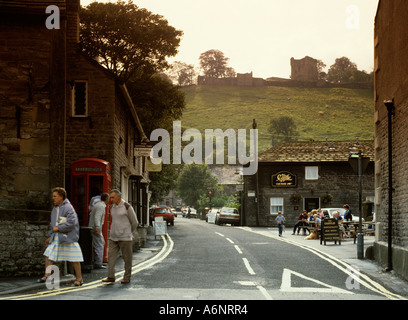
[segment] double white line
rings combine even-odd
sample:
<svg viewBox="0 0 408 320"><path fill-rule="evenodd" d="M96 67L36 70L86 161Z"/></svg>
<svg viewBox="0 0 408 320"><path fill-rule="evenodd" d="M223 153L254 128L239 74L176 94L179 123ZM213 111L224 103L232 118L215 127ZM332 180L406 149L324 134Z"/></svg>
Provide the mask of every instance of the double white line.
<svg viewBox="0 0 408 320"><path fill-rule="evenodd" d="M39 292L34 294L30 294L22 295L0 298L0 300L23 300L54 296L61 295L61 294L75 292L93 289L99 287L104 287L112 284L109 283L102 283L100 279L92 282L86 283L80 287L72 287L64 288L56 290ZM171 238L167 233L166 236L161 235L163 242L163 246L159 253L147 260L134 266L132 269L132 275L136 274L146 269L150 268L156 264L162 261L173 251L174 243ZM124 271L120 271L115 274L117 281L123 279Z"/></svg>

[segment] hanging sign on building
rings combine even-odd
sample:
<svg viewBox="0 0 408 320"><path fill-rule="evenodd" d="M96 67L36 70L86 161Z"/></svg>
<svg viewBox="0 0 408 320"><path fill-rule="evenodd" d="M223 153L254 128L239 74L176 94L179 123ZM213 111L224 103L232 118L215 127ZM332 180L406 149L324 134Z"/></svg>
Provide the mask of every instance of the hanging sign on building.
<svg viewBox="0 0 408 320"><path fill-rule="evenodd" d="M287 171L282 171L272 175L271 181L272 187L296 187L297 185L297 176Z"/></svg>

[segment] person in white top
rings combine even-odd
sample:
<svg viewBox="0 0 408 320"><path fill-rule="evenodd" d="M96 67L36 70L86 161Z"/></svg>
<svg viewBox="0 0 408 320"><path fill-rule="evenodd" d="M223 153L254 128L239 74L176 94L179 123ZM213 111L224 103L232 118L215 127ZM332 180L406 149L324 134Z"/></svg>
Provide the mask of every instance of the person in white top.
<svg viewBox="0 0 408 320"><path fill-rule="evenodd" d="M104 223L105 215L105 211L106 205L109 200L109 194L103 193L100 197L100 201L93 204L93 208L89 216L89 222L88 226L92 228L91 234L92 236L94 255L94 268L99 269L104 268L103 263L103 252L105 244L104 235L103 237L102 228Z"/></svg>

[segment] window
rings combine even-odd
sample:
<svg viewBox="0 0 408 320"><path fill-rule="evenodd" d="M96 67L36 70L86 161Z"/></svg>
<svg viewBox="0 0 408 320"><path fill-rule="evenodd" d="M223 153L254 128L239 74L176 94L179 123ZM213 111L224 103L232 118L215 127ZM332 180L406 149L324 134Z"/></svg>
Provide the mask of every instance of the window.
<svg viewBox="0 0 408 320"><path fill-rule="evenodd" d="M318 167L316 166L314 167L305 167L305 179L308 180L318 180Z"/></svg>
<svg viewBox="0 0 408 320"><path fill-rule="evenodd" d="M88 115L87 92L87 81L75 81L74 84L72 91L72 116L75 117L87 117Z"/></svg>
<svg viewBox="0 0 408 320"><path fill-rule="evenodd" d="M281 211L283 215L283 198L270 198L270 214L275 215L279 214L278 213L278 211Z"/></svg>

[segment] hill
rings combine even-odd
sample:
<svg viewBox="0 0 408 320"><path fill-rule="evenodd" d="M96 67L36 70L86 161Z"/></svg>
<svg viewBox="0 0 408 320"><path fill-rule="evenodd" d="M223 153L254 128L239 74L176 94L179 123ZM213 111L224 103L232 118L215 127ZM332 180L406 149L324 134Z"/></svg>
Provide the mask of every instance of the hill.
<svg viewBox="0 0 408 320"><path fill-rule="evenodd" d="M186 109L181 120L183 128L195 128L204 134L204 129L252 129L252 120L256 119L258 125L259 143L259 153L271 147L271 135L268 131L270 119L286 115L291 116L295 121L299 135L298 140L326 140L339 140L374 139L374 109L373 91L364 89L328 88L274 87L243 87L192 86L181 88L186 96Z"/></svg>

